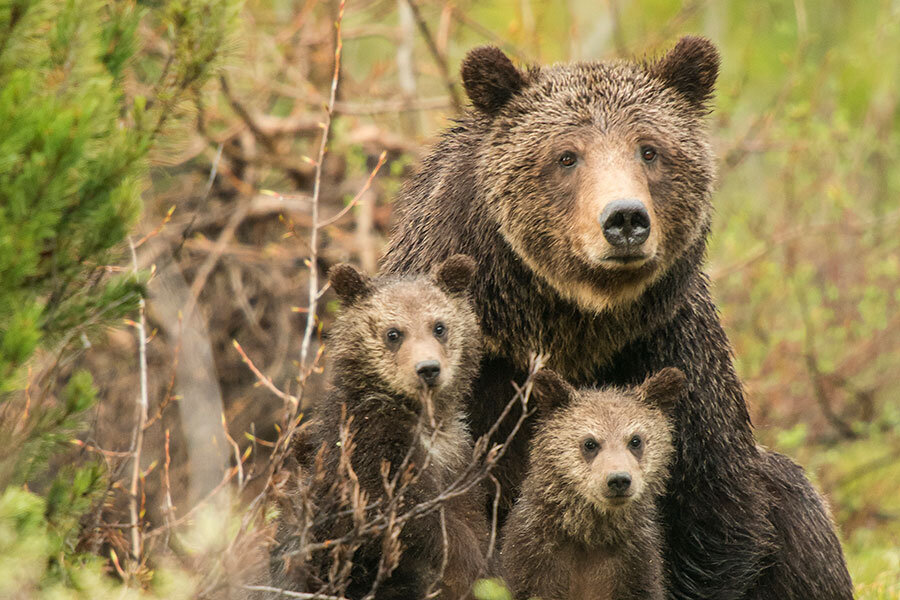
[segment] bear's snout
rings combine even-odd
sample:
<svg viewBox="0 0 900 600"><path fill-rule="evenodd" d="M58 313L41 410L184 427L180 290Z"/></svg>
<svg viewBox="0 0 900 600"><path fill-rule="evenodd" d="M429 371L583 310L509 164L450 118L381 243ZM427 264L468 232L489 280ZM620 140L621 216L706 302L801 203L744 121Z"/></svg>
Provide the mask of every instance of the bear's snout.
<svg viewBox="0 0 900 600"><path fill-rule="evenodd" d="M439 360L426 360L416 363L415 368L417 374L420 380L428 387L432 387L437 383L441 370L441 366Z"/></svg>
<svg viewBox="0 0 900 600"><path fill-rule="evenodd" d="M623 496L627 495L632 480L631 476L628 472L620 471L609 474L607 478L607 485L610 496Z"/></svg>
<svg viewBox="0 0 900 600"><path fill-rule="evenodd" d="M599 219L604 235L610 245L617 249L635 250L648 239L651 229L651 223L650 216L642 201L634 198L615 200L607 205L602 212Z"/></svg>

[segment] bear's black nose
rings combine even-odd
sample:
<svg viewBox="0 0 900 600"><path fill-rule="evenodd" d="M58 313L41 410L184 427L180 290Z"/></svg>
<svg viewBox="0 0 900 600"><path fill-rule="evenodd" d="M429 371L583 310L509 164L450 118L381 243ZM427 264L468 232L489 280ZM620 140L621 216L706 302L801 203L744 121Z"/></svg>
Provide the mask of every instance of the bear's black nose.
<svg viewBox="0 0 900 600"><path fill-rule="evenodd" d="M428 386L433 386L436 382L440 373L440 363L436 360L427 360L418 362L415 366L416 372L421 380Z"/></svg>
<svg viewBox="0 0 900 600"><path fill-rule="evenodd" d="M613 495L624 495L630 486L631 482L631 477L629 473L625 472L614 472L609 475L607 479L607 484L610 491Z"/></svg>
<svg viewBox="0 0 900 600"><path fill-rule="evenodd" d="M643 203L639 200L633 198L616 200L605 207L599 219L606 239L614 247L619 248L631 246L639 246L647 240L650 232L650 216Z"/></svg>

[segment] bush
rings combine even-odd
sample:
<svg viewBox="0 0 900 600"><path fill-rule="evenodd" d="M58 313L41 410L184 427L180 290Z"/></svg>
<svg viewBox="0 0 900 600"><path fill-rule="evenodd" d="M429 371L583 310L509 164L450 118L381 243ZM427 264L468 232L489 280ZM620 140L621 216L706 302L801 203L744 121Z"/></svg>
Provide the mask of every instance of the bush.
<svg viewBox="0 0 900 600"><path fill-rule="evenodd" d="M179 102L199 89L211 72L235 14L235 4L192 0L163 3L145 12L132 1L66 0L7 0L0 3L0 444L5 450L0 462L0 596L105 597L113 584L100 570L104 560L78 549L86 534L83 517L104 503L110 488L103 467L88 460L57 470L51 457L65 447L96 400L91 375L68 366L98 330L117 324L137 310L147 276L107 266L120 264L124 243L141 210L140 193L150 150L178 115ZM143 18L164 28L171 54L151 87L154 97L129 96L126 80L138 48L137 30Z"/></svg>

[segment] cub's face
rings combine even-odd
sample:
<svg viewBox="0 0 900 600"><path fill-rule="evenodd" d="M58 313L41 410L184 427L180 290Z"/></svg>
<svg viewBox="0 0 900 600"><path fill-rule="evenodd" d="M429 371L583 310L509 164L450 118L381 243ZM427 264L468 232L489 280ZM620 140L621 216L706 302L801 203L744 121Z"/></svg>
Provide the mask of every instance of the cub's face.
<svg viewBox="0 0 900 600"><path fill-rule="evenodd" d="M479 151L478 182L507 242L526 264L564 296L596 312L636 297L707 231L710 215L710 196L714 178L713 159L703 121L719 58L708 41L681 42L667 57L652 66L627 63L576 63L512 73L513 65L494 54L494 62L483 60L490 49L474 50L462 68L467 89L482 117L489 119L488 134ZM497 98L496 84L504 78L482 76L480 69L507 70L507 93Z"/></svg>
<svg viewBox="0 0 900 600"><path fill-rule="evenodd" d="M450 298L434 285L424 281L401 281L377 290L369 300L353 310L351 318L361 320L355 328L359 346L367 351L366 362L379 379L387 383L390 388L411 397L428 388L438 393L458 376L458 372L465 361L467 352L478 351L477 324L473 313L464 302Z"/></svg>
<svg viewBox="0 0 900 600"><path fill-rule="evenodd" d="M622 395L618 392L593 392L583 392L571 406L552 419L538 445L544 456L553 461L554 472L564 480L586 501L605 511L614 510L641 498L650 488L652 493L658 493L667 472L667 467L672 450L670 428L661 412L647 408L635 399Z"/></svg>
<svg viewBox="0 0 900 600"><path fill-rule="evenodd" d="M630 504L648 495L657 496L663 491L673 450L669 415L685 390L685 376L676 369L667 368L651 377L640 386L621 389L575 390L552 372L541 373L534 386L540 420L531 451L531 466L548 484L567 488L579 498L601 511L612 511Z"/></svg>
<svg viewBox="0 0 900 600"><path fill-rule="evenodd" d="M437 394L451 387L468 386L472 379L480 358L481 338L476 317L469 304L468 289L474 267L473 260L458 254L448 259L438 267L431 278L422 277L414 279L392 278L372 280L349 265L337 265L330 274L330 279L345 307L332 330L331 351L337 360L350 364L355 378L409 397L415 397L427 389Z"/></svg>

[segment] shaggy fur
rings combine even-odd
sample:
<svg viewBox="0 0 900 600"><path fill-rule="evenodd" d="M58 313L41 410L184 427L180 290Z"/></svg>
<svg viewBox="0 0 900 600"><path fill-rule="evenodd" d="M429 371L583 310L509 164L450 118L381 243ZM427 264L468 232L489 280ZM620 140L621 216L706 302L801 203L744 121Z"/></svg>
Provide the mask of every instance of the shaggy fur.
<svg viewBox="0 0 900 600"><path fill-rule="evenodd" d="M671 428L666 415L686 389L684 377L677 369L665 369L637 388L575 391L552 373L542 372L533 389L538 398L540 423L532 443L528 473L522 485L522 492L505 526L501 557L505 578L516 598L540 597L544 600L661 600L665 598L661 528L658 521L656 500L664 491L672 449ZM627 469L632 479L629 499L607 498L607 473ZM596 456L585 452L583 448L586 438L599 444ZM627 446L636 435L642 443L636 450Z"/></svg>
<svg viewBox="0 0 900 600"><path fill-rule="evenodd" d="M709 41L685 37L669 54L656 63L577 63L518 71L494 49L473 49L462 67L467 81L476 81L475 109L443 136L401 198L399 220L383 266L388 273L421 273L455 252L475 257L479 273L473 292L487 350L469 407L473 435L483 435L513 392L510 380L522 382L530 351L549 353L548 366L577 386L634 385L668 365L682 369L689 381L689 395L674 408L675 452L671 483L662 505L671 596L675 598L852 598L852 585L825 504L799 470L785 468L757 448L729 345L710 296L707 278L701 271L710 223L715 163L704 122L718 67L718 53ZM656 244L646 258L626 266L611 261L598 220L602 207L621 197L619 185L647 202ZM516 497L526 464L530 427L526 427L497 473L504 487L504 508ZM573 167L560 168L560 156L568 151L578 158ZM640 163L644 146L656 150L653 161ZM783 585L769 585L772 573L779 573Z"/></svg>
<svg viewBox="0 0 900 600"><path fill-rule="evenodd" d="M361 503L372 505L385 495L381 463L388 462L393 477L412 446L412 467L427 466L416 481L408 486L399 512L435 497L460 475L472 455L472 442L463 415L463 398L468 394L481 357L478 322L469 304L468 289L474 265L469 257L457 256L444 261L432 278L387 277L371 280L349 265L335 266L329 277L345 308L332 327L328 348L333 366L333 390L315 409L315 419L308 433L297 444L298 461L308 474L305 484L312 487L314 527L312 533L315 542L344 536L352 528L349 518L336 516L347 507L346 486L355 477L365 495ZM488 535L483 496L477 491L446 503L444 511L448 536L447 565L441 582L445 597L461 598L485 569L484 553ZM379 588L376 599L419 599L439 576L444 549L439 516L435 513L406 523L399 536L403 553L398 567ZM299 545L295 535L284 526L281 533L282 546L272 553L274 579L291 590L318 591L334 562L331 552L313 556L309 564L286 565L281 556ZM366 542L355 552L349 586L338 593L358 600L369 591L378 569L384 542L380 537ZM441 372L432 390L434 429L421 399L424 385L416 373L416 365L425 360L438 360ZM351 465L342 464L339 430L345 424L352 435ZM391 342L386 334L393 329L402 334L399 342ZM415 437L420 418L425 418L425 430ZM297 505L294 509L302 522L304 508ZM445 328L442 336L436 334L437 323ZM379 509L372 509L368 518L376 517Z"/></svg>

